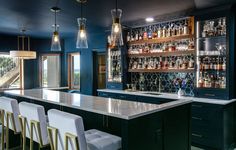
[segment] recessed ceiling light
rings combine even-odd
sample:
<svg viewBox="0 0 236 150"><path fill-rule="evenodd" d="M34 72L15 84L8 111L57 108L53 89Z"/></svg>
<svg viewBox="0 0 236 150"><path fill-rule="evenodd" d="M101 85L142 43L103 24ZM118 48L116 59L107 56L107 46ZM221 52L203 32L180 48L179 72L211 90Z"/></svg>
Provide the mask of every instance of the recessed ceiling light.
<svg viewBox="0 0 236 150"><path fill-rule="evenodd" d="M153 22L154 20L154 18L153 17L149 17L145 19L147 23L148 22Z"/></svg>

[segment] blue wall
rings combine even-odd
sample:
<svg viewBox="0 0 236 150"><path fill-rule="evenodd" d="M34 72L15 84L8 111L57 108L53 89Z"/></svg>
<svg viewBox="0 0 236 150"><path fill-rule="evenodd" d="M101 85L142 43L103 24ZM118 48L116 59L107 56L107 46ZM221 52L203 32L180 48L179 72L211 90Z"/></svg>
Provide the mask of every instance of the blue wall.
<svg viewBox="0 0 236 150"><path fill-rule="evenodd" d="M81 93L89 95L92 95L93 89L93 63L93 51L105 51L106 49L106 37L105 30L102 28L97 28L96 33L90 34L88 32L88 42L89 48L87 49L76 49L76 36L73 38L69 38L65 39L65 49L64 54L62 59L64 60L64 67L62 67L66 70L63 70L62 77L66 80L63 80L62 85L62 86L66 86L68 77L67 74L68 74L68 70L67 65L68 67L67 60L68 53L75 52L80 52L81 57Z"/></svg>
<svg viewBox="0 0 236 150"><path fill-rule="evenodd" d="M60 52L61 56L61 86L67 86L68 72L68 67L67 61L68 53L75 52L80 52L81 56L81 93L85 94L92 95L93 89L93 51L105 51L106 47L106 36L104 28L93 28L88 31L88 39L89 49L76 49L76 34L72 37L61 40L62 48L62 52ZM25 80L25 89L35 88L39 88L39 61L38 57L36 60L25 60L24 68ZM56 53L50 51L51 39L39 38L31 38L31 49L37 51L37 57L42 54L51 53ZM17 49L17 37L8 35L0 35L0 52L8 52L13 49Z"/></svg>

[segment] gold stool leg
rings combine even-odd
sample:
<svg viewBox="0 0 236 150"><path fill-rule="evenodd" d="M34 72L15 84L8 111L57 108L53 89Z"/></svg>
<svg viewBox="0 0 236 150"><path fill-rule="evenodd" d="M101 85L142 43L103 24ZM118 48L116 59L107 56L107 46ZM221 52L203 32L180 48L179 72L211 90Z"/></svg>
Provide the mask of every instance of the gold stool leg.
<svg viewBox="0 0 236 150"><path fill-rule="evenodd" d="M33 150L33 141L34 143L33 138L33 124L30 124L30 150Z"/></svg>
<svg viewBox="0 0 236 150"><path fill-rule="evenodd" d="M22 150L26 150L26 118L21 116L20 114L19 116L19 121L21 129L21 131L22 135L21 133L22 139Z"/></svg>
<svg viewBox="0 0 236 150"><path fill-rule="evenodd" d="M9 115L7 115L6 118L6 150L9 150Z"/></svg>
<svg viewBox="0 0 236 150"><path fill-rule="evenodd" d="M0 116L2 125L2 129L1 142L1 149L4 150L4 144L5 146L4 140L4 136L5 132L4 127L4 117L5 113L4 110L0 110Z"/></svg>
<svg viewBox="0 0 236 150"><path fill-rule="evenodd" d="M66 133L65 136L65 150L69 150L69 141L72 141L74 145L75 150L79 150L79 148L78 137L72 134L68 133Z"/></svg>

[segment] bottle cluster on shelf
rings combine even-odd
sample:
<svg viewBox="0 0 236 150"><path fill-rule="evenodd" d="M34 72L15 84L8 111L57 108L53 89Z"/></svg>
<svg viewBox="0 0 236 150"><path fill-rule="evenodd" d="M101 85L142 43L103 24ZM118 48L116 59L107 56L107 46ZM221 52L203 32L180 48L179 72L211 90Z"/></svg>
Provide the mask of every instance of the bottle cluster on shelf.
<svg viewBox="0 0 236 150"><path fill-rule="evenodd" d="M194 50L195 46L194 45L194 40L192 39L186 39L182 40L174 41L162 43L145 44L140 44L130 45L128 51L129 54L136 54L149 53L153 53L166 52L181 51Z"/></svg>
<svg viewBox="0 0 236 150"><path fill-rule="evenodd" d="M129 69L157 69L161 70L170 69L194 69L194 56L192 55L190 56L178 56L161 57L163 56L157 57L148 57L130 58L129 63Z"/></svg>
<svg viewBox="0 0 236 150"><path fill-rule="evenodd" d="M198 83L198 87L201 88L219 88L223 89L226 88L226 79L225 74L222 74L218 73L214 74L207 72L202 73L201 71L199 76Z"/></svg>
<svg viewBox="0 0 236 150"><path fill-rule="evenodd" d="M121 82L121 74L122 76L121 69L121 51L116 49L110 50L112 49L109 49L108 54L108 81L113 82L111 81L116 82Z"/></svg>
<svg viewBox="0 0 236 150"><path fill-rule="evenodd" d="M148 26L147 27L137 28L133 29L127 33L127 42L137 41L142 40L155 39L169 37L184 35L189 35L192 29L190 23L191 25L191 19L189 18L185 18L187 19L182 19L180 20L167 23L160 24Z"/></svg>
<svg viewBox="0 0 236 150"><path fill-rule="evenodd" d="M200 58L199 59L199 70L201 71L205 71L210 70L210 71L214 70L219 71L226 71L226 57L202 57Z"/></svg>
<svg viewBox="0 0 236 150"><path fill-rule="evenodd" d="M202 33L202 37L207 37L218 36L222 36L226 35L226 18L219 18L215 20L209 20L205 21L203 27L201 35Z"/></svg>

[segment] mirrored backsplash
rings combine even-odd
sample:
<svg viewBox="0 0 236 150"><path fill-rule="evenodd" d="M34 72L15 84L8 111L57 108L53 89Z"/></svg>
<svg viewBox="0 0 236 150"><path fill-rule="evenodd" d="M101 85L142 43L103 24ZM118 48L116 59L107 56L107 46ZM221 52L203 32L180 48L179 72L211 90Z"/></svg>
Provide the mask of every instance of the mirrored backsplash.
<svg viewBox="0 0 236 150"><path fill-rule="evenodd" d="M194 96L194 87L195 78L194 73L180 73L176 72L178 73L131 73L131 84L136 87L137 90L146 91L151 91L169 93L177 93L180 87L184 92L184 95L189 96Z"/></svg>

